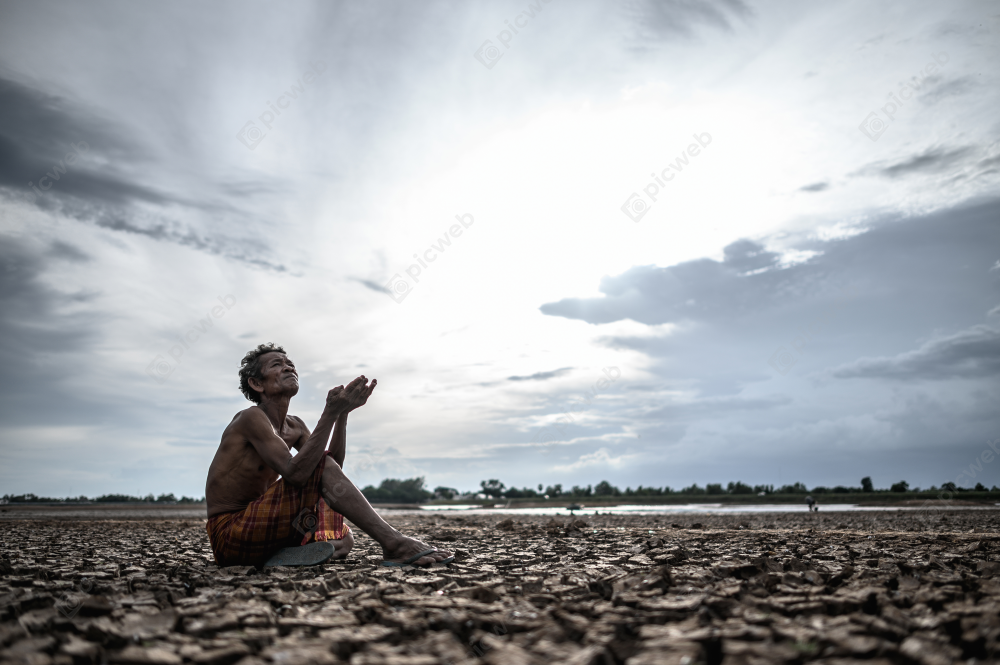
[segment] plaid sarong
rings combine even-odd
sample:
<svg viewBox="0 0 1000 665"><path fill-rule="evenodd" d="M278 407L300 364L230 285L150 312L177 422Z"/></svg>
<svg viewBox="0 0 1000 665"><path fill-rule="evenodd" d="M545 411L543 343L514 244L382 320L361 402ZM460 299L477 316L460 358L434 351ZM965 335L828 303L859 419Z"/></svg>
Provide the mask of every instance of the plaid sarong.
<svg viewBox="0 0 1000 665"><path fill-rule="evenodd" d="M349 529L344 523L344 517L328 507L321 494L322 474L328 455L324 455L312 475L303 487L297 488L280 478L269 487L262 496L240 511L219 514L208 518L207 530L214 555L218 566L247 565L260 566L280 548L307 544L311 541L341 540Z"/></svg>

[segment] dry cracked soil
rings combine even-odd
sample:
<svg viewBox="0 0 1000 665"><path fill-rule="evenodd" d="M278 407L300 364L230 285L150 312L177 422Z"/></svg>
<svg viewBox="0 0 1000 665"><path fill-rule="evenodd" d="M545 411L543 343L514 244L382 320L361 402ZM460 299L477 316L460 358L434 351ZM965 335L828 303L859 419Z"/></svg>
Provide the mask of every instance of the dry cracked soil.
<svg viewBox="0 0 1000 665"><path fill-rule="evenodd" d="M356 665L511 664L608 665L871 662L933 665L996 661L1000 631L1000 510L955 510L922 515L891 510L861 513L535 517L496 515L394 515L389 519L401 530L458 553L455 563L426 569L380 567L379 546L355 528L356 547L347 560L310 568L217 568L212 558L202 519L77 520L6 520L0 523L0 663L105 663L230 665L336 663Z"/></svg>

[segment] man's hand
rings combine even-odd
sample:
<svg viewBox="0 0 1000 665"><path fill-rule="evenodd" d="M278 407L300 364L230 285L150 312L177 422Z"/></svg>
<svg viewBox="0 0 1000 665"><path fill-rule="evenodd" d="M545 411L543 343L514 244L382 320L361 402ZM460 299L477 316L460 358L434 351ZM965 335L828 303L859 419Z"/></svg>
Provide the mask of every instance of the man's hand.
<svg viewBox="0 0 1000 665"><path fill-rule="evenodd" d="M362 375L353 380L346 386L339 386L329 390L326 402L327 408L336 413L347 413L365 404L377 384L377 380L373 379L369 387L366 377Z"/></svg>

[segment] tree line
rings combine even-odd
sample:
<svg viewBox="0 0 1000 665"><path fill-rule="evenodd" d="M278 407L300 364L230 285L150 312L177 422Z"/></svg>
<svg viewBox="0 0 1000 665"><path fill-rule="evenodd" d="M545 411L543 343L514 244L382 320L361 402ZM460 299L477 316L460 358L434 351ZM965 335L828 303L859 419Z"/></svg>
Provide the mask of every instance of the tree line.
<svg viewBox="0 0 1000 665"><path fill-rule="evenodd" d="M107 494L92 498L83 495L76 497L57 498L37 496L31 493L16 495L7 494L0 498L0 503L11 503L148 503L171 504L188 504L203 503L206 499L184 496L177 498L173 493L161 494L157 497L150 493L144 497L133 496L124 494Z"/></svg>
<svg viewBox="0 0 1000 665"><path fill-rule="evenodd" d="M612 498L617 497L696 496L745 495L765 496L779 494L788 495L825 494L951 492L1000 492L998 487L987 488L979 482L974 488L963 488L948 482L922 490L918 487L911 488L907 481L899 481L884 489L875 488L870 477L862 478L859 487L836 486L832 487L816 486L811 489L801 482L783 485L777 488L773 485L751 485L738 481L725 484L709 483L702 487L696 484L678 489L668 487L626 487L623 491L605 480L593 485L581 486L575 485L567 489L561 484L547 485L539 484L536 488L524 487L508 487L498 479L482 480L478 491L462 492L454 488L440 486L431 491L425 488L424 476L407 479L384 479L378 486L368 485L361 490L365 497L373 503L419 503L433 499L451 499L463 497L473 500L480 499L565 498L580 499L590 497ZM122 494L106 494L91 499L85 496L62 498L41 497L29 493L17 495L6 494L0 499L0 503L113 503L201 504L206 499L184 496L178 498L172 493L141 497Z"/></svg>
<svg viewBox="0 0 1000 665"><path fill-rule="evenodd" d="M472 500L479 499L565 498L580 499L590 497L612 498L619 497L758 495L780 495L888 493L910 493L946 491L956 492L971 491L986 492L1000 492L996 485L991 490L978 482L974 488L962 488L949 481L939 487L933 486L924 490L918 487L911 488L907 481L894 482L887 488L875 488L870 477L865 476L857 487L839 486L815 486L810 489L803 483L797 482L776 487L772 484L751 485L740 481L721 483L708 483L703 487L696 484L678 489L668 487L626 487L623 491L605 480L593 485L581 486L577 485L564 489L562 484L546 485L540 484L536 487L508 487L498 479L482 480L478 492L461 492L454 488L439 486L432 491L425 489L424 477L402 480L385 478L378 487L370 485L361 490L370 502L390 503L417 503L432 499L451 499L462 497Z"/></svg>

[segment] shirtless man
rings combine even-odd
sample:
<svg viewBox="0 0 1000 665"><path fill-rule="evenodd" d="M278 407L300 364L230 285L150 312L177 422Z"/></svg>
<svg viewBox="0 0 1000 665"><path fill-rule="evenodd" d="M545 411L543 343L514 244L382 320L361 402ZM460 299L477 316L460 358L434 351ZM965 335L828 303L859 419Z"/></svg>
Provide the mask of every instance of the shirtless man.
<svg viewBox="0 0 1000 665"><path fill-rule="evenodd" d="M415 539L405 537L384 521L344 473L347 414L365 404L378 382L361 376L346 385L330 389L315 431L311 433L302 419L287 414L290 400L300 389L296 369L281 347L262 344L245 355L240 368L240 389L255 405L237 414L224 432L219 448L209 470L206 488L209 536L218 565L262 565L270 560L298 566L319 563L329 558L346 558L354 542L349 529L343 522L344 515L382 546L385 565L427 565L454 560L450 552L437 550ZM270 559L280 550L279 559Z"/></svg>

